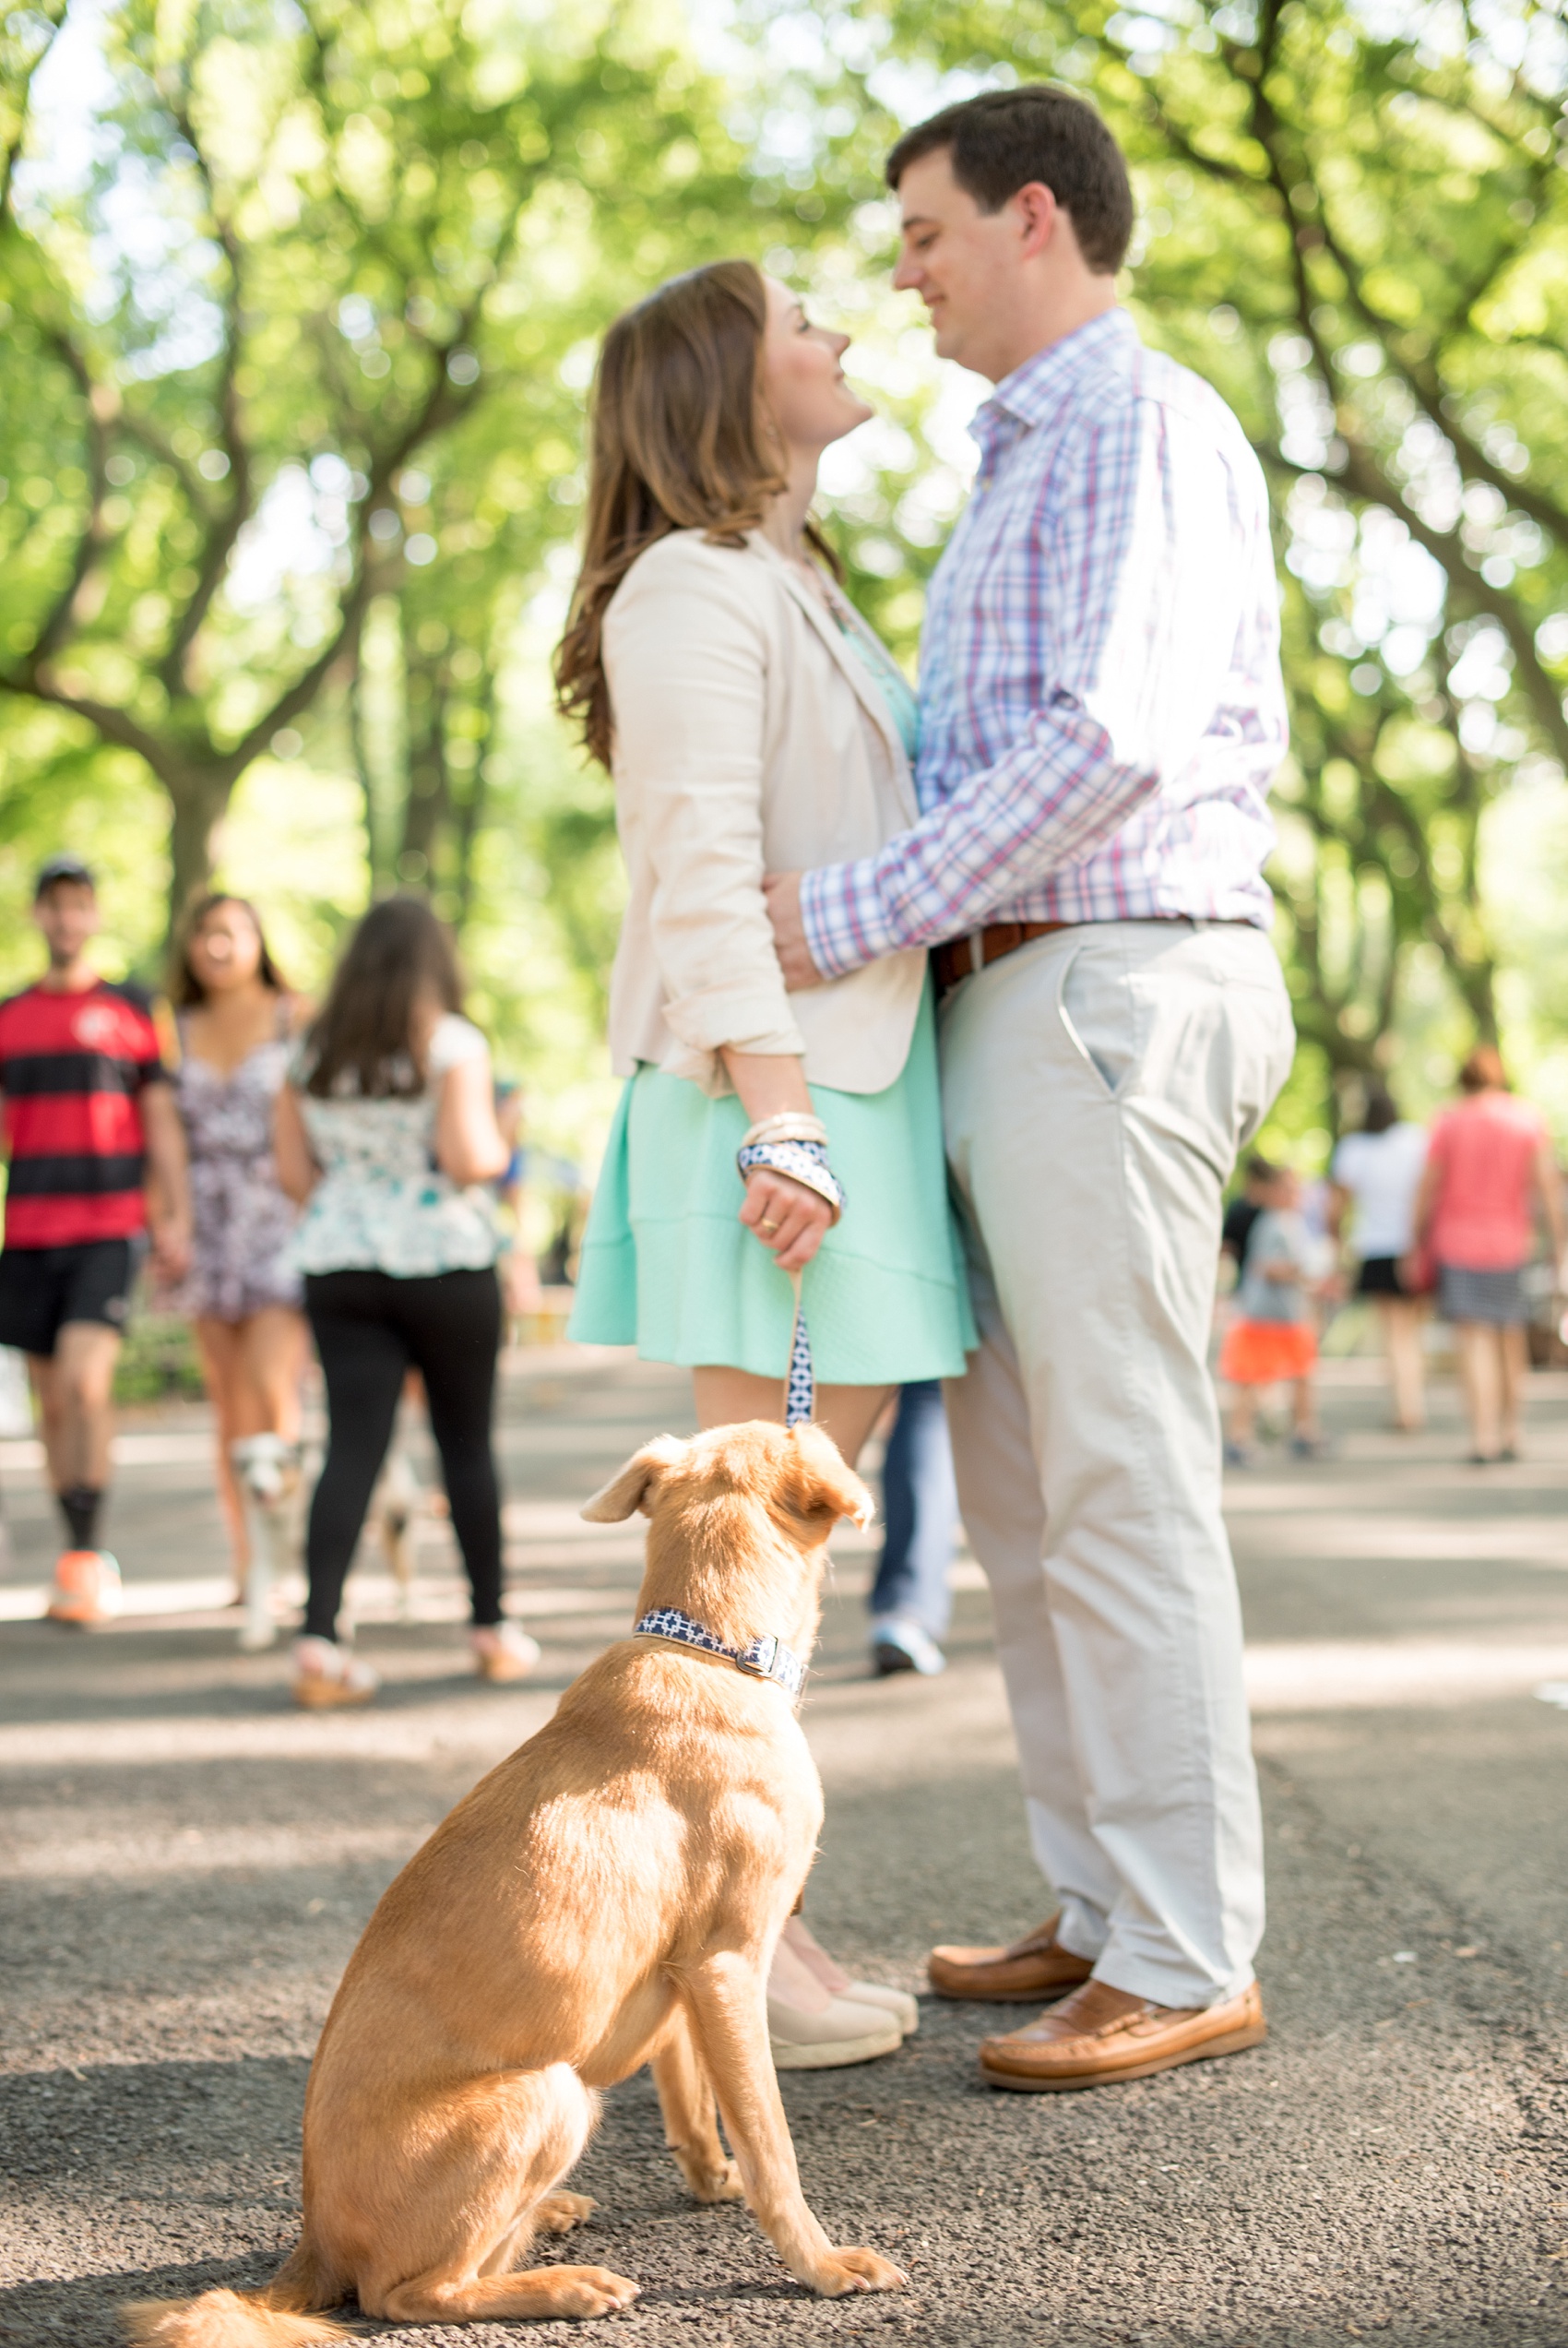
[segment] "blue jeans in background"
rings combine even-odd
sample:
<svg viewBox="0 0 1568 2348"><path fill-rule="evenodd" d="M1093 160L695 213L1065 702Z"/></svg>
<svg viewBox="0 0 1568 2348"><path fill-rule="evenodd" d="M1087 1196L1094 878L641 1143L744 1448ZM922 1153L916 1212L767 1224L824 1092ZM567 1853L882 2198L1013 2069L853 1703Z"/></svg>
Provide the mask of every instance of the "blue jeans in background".
<svg viewBox="0 0 1568 2348"><path fill-rule="evenodd" d="M940 1380L909 1383L902 1388L895 1424L887 1443L883 1471L885 1545L869 1603L873 1620L900 1619L912 1622L939 1642L946 1633L951 1615L949 1579L958 1513L953 1460Z"/></svg>

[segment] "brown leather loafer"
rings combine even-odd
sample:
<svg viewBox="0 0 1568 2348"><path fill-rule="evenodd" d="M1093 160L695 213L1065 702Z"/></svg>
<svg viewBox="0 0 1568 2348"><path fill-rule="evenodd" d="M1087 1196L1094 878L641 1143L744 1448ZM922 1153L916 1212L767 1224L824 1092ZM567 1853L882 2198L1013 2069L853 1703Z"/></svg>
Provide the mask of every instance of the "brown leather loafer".
<svg viewBox="0 0 1568 2348"><path fill-rule="evenodd" d="M1062 1996L1090 1978L1092 1961L1063 1949L1054 1938L1059 1914L1007 1948L941 1946L932 1951L928 1963L929 1979L935 1993L949 1998L990 2002L1030 2002Z"/></svg>
<svg viewBox="0 0 1568 2348"><path fill-rule="evenodd" d="M1255 1982L1238 1996L1204 2009L1176 2009L1155 2005L1093 1980L1023 2030L984 2041L979 2056L983 2078L993 2087L1027 2092L1069 2091L1130 2080L1256 2045L1267 2035L1260 1992Z"/></svg>

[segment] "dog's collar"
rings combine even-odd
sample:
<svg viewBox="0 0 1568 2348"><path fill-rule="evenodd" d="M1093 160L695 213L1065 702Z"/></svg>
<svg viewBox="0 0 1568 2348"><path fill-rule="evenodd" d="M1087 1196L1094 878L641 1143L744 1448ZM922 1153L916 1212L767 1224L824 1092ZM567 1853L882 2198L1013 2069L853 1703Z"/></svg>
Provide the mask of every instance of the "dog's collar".
<svg viewBox="0 0 1568 2348"><path fill-rule="evenodd" d="M633 1635L658 1637L726 1660L747 1675L775 1682L793 1698L799 1698L806 1675L805 1665L783 1641L771 1635L754 1639L742 1648L733 1647L677 1608L652 1609L636 1623Z"/></svg>

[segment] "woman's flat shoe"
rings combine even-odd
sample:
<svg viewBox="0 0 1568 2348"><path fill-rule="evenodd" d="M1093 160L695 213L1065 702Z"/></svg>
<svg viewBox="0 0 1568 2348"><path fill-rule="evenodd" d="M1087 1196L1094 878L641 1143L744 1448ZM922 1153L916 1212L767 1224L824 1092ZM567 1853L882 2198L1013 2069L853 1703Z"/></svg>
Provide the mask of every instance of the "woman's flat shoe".
<svg viewBox="0 0 1568 2348"><path fill-rule="evenodd" d="M379 1676L370 1665L330 1640L307 1635L297 1639L294 1646L292 1692L295 1703L306 1709L328 1709L357 1705L369 1701L380 1687Z"/></svg>
<svg viewBox="0 0 1568 2348"><path fill-rule="evenodd" d="M537 1642L512 1621L504 1621L498 1625L471 1630L470 1639L478 1676L491 1683L517 1682L529 1675L538 1664L541 1651Z"/></svg>
<svg viewBox="0 0 1568 2348"><path fill-rule="evenodd" d="M845 1996L834 1997L821 2012L810 2013L769 1996L767 2003L768 2028L775 2068L778 2071L848 2067L897 2052L903 2040L897 2019L885 2008Z"/></svg>
<svg viewBox="0 0 1568 2348"><path fill-rule="evenodd" d="M894 2016L904 2036L917 2033L920 2021L920 2010L917 1999L910 1994L887 1985L853 1980L839 1996L884 2009Z"/></svg>

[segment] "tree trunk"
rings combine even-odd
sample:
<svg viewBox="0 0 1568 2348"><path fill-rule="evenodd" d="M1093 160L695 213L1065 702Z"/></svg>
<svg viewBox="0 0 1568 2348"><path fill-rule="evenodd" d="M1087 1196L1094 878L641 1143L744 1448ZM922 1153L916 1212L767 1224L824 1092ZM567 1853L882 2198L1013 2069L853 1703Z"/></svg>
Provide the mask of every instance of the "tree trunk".
<svg viewBox="0 0 1568 2348"><path fill-rule="evenodd" d="M209 881L213 866L212 835L226 811L237 777L229 764L197 765L161 777L172 808L170 840L171 863L168 934L171 945L187 904Z"/></svg>

